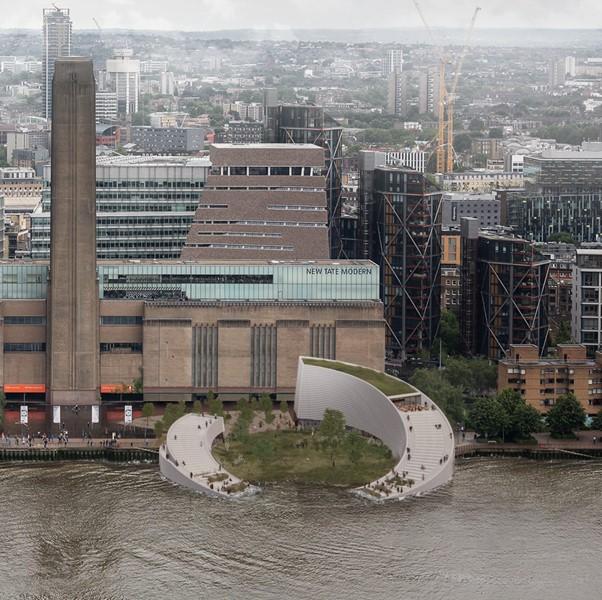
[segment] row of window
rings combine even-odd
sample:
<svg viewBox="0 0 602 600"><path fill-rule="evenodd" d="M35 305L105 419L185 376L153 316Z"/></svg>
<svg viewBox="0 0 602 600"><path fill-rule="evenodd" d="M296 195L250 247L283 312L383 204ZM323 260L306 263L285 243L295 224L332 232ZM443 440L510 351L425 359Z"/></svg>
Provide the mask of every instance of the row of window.
<svg viewBox="0 0 602 600"><path fill-rule="evenodd" d="M116 277L111 278L105 272L104 277L104 284L115 284L273 284L273 274L267 274L169 274L165 273L151 274L136 274L132 273L128 274L120 274Z"/></svg>
<svg viewBox="0 0 602 600"><path fill-rule="evenodd" d="M298 211L325 212L326 208L321 206L299 205L269 205L267 210L275 210Z"/></svg>
<svg viewBox="0 0 602 600"><path fill-rule="evenodd" d="M100 353L142 353L142 343L128 342L112 342L110 343L100 343Z"/></svg>
<svg viewBox="0 0 602 600"><path fill-rule="evenodd" d="M213 167L211 171L212 175L227 176L318 176L322 175L323 169L318 167L296 167L282 166L278 167L258 166L225 166L223 167Z"/></svg>
<svg viewBox="0 0 602 600"><path fill-rule="evenodd" d="M46 352L46 343L42 342L43 343L4 343L4 353L15 352Z"/></svg>
<svg viewBox="0 0 602 600"><path fill-rule="evenodd" d="M141 325L143 320L142 316L110 316L101 316L101 325Z"/></svg>
<svg viewBox="0 0 602 600"><path fill-rule="evenodd" d="M4 325L46 325L46 316L4 316Z"/></svg>
<svg viewBox="0 0 602 600"><path fill-rule="evenodd" d="M247 250L259 250L282 251L293 251L295 247L289 246L259 245L247 244L212 244L195 244L191 247L200 248L215 248L224 249Z"/></svg>
<svg viewBox="0 0 602 600"><path fill-rule="evenodd" d="M278 233L254 232L249 232L211 231L199 231L198 234L200 236L210 236L233 237L238 237L261 238L282 238L282 234Z"/></svg>
<svg viewBox="0 0 602 600"><path fill-rule="evenodd" d="M204 182L196 180L181 181L173 180L156 181L156 180L149 181L131 180L133 181L121 180L96 180L96 188L156 188L160 187L165 188L200 188L204 187Z"/></svg>
<svg viewBox="0 0 602 600"><path fill-rule="evenodd" d="M293 227L298 227L323 228L327 227L327 223L311 222L302 222L292 221L294 222L280 221L254 220L195 220L194 223L204 225L236 225L259 226L270 226Z"/></svg>

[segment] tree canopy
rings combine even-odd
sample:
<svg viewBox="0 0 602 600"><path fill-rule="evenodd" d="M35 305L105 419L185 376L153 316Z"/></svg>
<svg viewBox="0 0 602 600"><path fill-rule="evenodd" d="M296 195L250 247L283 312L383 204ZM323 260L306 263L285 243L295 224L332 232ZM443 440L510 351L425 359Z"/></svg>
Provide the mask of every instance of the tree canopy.
<svg viewBox="0 0 602 600"><path fill-rule="evenodd" d="M574 431L583 427L586 417L586 413L574 394L568 393L559 397L547 414L546 421L552 437L562 437L571 436Z"/></svg>
<svg viewBox="0 0 602 600"><path fill-rule="evenodd" d="M319 435L324 449L329 451L332 464L335 467L335 457L337 449L345 440L346 427L345 418L342 412L332 409L326 409L324 413L322 421L319 428Z"/></svg>
<svg viewBox="0 0 602 600"><path fill-rule="evenodd" d="M470 423L478 434L490 438L500 438L506 441L515 441L524 440L541 428L541 419L536 409L526 403L521 394L513 390L507 389L496 395L477 399L470 410Z"/></svg>

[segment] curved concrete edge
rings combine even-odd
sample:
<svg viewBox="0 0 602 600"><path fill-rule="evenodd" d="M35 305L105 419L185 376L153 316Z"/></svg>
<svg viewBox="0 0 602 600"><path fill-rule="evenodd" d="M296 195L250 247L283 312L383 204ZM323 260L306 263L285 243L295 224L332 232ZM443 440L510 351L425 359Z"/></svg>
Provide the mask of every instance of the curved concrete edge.
<svg viewBox="0 0 602 600"><path fill-rule="evenodd" d="M187 414L175 421L168 431L165 443L159 448L159 465L162 476L173 483L210 496L228 498L239 498L257 493L260 489L244 482L221 467L220 463L213 457L211 450L214 440L225 431L223 417ZM222 482L210 482L210 478L219 474L230 486L242 483L246 486L243 491L228 493Z"/></svg>
<svg viewBox="0 0 602 600"><path fill-rule="evenodd" d="M321 421L326 408L342 411L349 426L379 438L398 460L391 472L376 480L354 490L355 494L374 501L400 500L410 496L418 496L431 491L449 482L453 478L454 458L454 439L452 427L442 411L424 394L417 389L417 394L404 394L395 398L416 397L424 411L408 413L398 409L390 398L371 384L355 376L325 367L305 364L304 357L299 357L294 407L299 421ZM401 485L402 491L378 494L374 488L380 486L389 486L392 479L404 479L403 474L410 470L410 459L405 449L420 446L421 414L427 415L435 411L440 425L442 447L437 449L448 459L432 470L424 480L416 481L410 486Z"/></svg>

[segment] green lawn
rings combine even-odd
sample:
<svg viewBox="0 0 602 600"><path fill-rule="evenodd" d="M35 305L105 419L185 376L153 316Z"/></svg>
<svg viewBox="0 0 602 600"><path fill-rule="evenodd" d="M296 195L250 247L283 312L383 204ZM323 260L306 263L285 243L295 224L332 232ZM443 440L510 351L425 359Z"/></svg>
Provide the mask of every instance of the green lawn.
<svg viewBox="0 0 602 600"><path fill-rule="evenodd" d="M319 359L305 358L303 363L311 365L328 368L345 373L359 378L374 386L388 396L391 396L416 392L417 390L408 384L386 374L364 367L355 366L333 361L324 361Z"/></svg>
<svg viewBox="0 0 602 600"><path fill-rule="evenodd" d="M337 451L333 468L329 452L320 448L316 436L312 436L309 432L278 431L253 434L243 441L231 440L227 451L222 441L213 447L213 454L224 466L227 470L244 480L256 483L284 481L294 481L308 483L316 483L354 487L363 485L386 474L394 465L396 461L391 457L388 449L380 444L370 444L365 438L360 460L355 465L348 459L346 451L342 448Z"/></svg>

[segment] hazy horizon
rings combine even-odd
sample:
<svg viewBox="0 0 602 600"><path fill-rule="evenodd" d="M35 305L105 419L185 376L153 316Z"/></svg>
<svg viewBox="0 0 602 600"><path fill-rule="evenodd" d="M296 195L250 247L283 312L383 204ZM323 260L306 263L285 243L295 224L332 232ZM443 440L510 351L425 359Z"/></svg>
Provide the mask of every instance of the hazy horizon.
<svg viewBox="0 0 602 600"><path fill-rule="evenodd" d="M262 0L251 3L246 0L173 0L167 5L161 0L147 0L143 3L133 0L103 0L101 5L91 0L60 2L61 7L70 8L75 30L95 29L94 16L103 29L152 30L194 32L249 29L270 30L300 30L333 29L350 30L402 28L419 29L424 27L412 0L385 2L374 5L358 0ZM421 10L432 28L466 28L477 4L482 8L476 28L491 29L595 30L602 28L602 4L597 0L576 0L569 5L563 0L538 0L509 4L504 0L456 0L451 7L445 0L420 0ZM51 3L44 0L24 0L15 4L3 15L1 29L36 29L41 27L42 9L50 7Z"/></svg>

